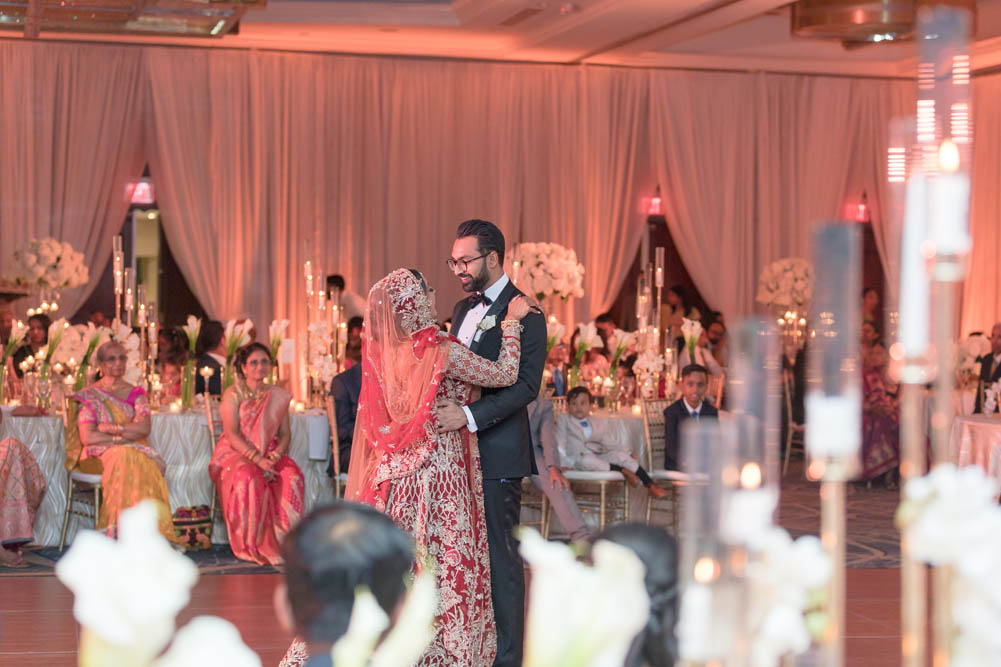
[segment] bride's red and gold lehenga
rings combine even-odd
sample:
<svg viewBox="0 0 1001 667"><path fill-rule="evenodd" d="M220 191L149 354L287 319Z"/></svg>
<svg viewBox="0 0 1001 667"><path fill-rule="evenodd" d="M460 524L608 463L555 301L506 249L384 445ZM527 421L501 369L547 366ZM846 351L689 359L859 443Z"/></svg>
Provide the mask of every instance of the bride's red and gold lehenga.
<svg viewBox="0 0 1001 667"><path fill-rule="evenodd" d="M481 358L437 328L422 278L401 268L380 281L370 291L364 334L363 378L345 498L377 507L415 537L419 566L433 566L440 600L435 635L418 665L426 666L491 666L496 653L496 632L491 601L490 568L482 488L482 474L475 435L464 428L455 432L437 433L434 409L437 400L450 399L464 405L478 397L479 387L508 386L516 382L520 352L520 323L502 322L504 343L498 362Z"/></svg>

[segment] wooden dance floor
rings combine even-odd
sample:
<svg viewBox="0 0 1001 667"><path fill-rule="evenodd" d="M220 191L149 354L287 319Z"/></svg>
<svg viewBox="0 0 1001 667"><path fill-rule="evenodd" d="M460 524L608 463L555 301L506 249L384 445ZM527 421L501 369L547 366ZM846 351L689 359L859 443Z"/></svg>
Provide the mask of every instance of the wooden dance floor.
<svg viewBox="0 0 1001 667"><path fill-rule="evenodd" d="M0 577L0 666L19 667L35 666L68 667L75 665L78 628L72 616L72 596L54 576ZM210 614L226 618L238 627L246 643L259 654L265 667L274 667L283 656L290 639L278 627L272 611L272 592L279 574L231 574L202 576L195 587L190 605L180 616L180 625L197 615ZM889 667L899 665L899 569L885 569L848 569L847 664L869 667Z"/></svg>

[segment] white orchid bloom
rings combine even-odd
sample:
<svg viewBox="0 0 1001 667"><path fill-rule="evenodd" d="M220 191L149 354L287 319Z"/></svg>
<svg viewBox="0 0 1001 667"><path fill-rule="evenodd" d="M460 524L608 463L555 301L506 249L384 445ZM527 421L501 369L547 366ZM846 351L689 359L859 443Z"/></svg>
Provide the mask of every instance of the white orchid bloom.
<svg viewBox="0 0 1001 667"><path fill-rule="evenodd" d="M199 664L222 665L229 667L260 667L262 663L258 655L245 645L237 628L230 622L214 616L197 616L177 632L167 652L152 663L152 667L188 667Z"/></svg>
<svg viewBox="0 0 1001 667"><path fill-rule="evenodd" d="M644 583L645 567L628 548L606 541L596 542L592 551L594 566L590 567L576 560L570 548L562 543L545 541L534 530L522 530L520 550L532 570L532 586L530 590L524 666L538 667L551 665L609 667L622 665L633 640L645 625L649 611L649 602Z"/></svg>
<svg viewBox="0 0 1001 667"><path fill-rule="evenodd" d="M191 589L199 574L194 563L174 550L158 531L157 507L153 501L147 500L122 512L119 518L119 537L117 541L93 531L80 532L67 553L55 566L56 576L75 594L74 617L78 622L108 645L125 650L134 655L145 655L147 663L165 647L174 631L176 614L189 603Z"/></svg>

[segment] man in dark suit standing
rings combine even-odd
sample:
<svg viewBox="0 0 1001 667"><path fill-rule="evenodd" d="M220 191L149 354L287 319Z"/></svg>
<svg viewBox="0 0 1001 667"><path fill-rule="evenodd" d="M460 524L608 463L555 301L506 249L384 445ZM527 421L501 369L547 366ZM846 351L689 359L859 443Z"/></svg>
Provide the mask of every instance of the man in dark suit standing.
<svg viewBox="0 0 1001 667"><path fill-rule="evenodd" d="M982 413L982 406L983 390L992 384L1001 380L1001 322L993 326L990 338L991 352L980 358L981 367L980 380L975 401L974 413Z"/></svg>
<svg viewBox="0 0 1001 667"><path fill-rule="evenodd" d="M205 380L199 371L206 367L213 369L213 373L208 382L208 393L215 396L222 395L222 377L226 360L223 342L224 334L224 327L221 322L212 320L204 323L200 331L196 348L195 383L195 390L197 394L205 393Z"/></svg>
<svg viewBox="0 0 1001 667"><path fill-rule="evenodd" d="M521 354L518 378L513 386L496 389L484 388L480 399L467 406L459 406L452 402L441 402L438 406L439 431L454 431L466 427L477 434L484 481L484 499L490 559L493 605L498 636L498 651L494 665L516 667L522 664L524 625L524 568L512 530L519 523L522 478L537 473L532 446L527 406L538 396L546 355L546 323L541 311L533 312L522 320ZM473 352L490 360L498 360L502 341L500 323L505 317L509 301L522 293L513 285L504 271L505 241L502 232L491 222L470 219L459 226L448 264L470 297L457 303L453 312L451 333Z"/></svg>
<svg viewBox="0 0 1001 667"><path fill-rule="evenodd" d="M344 473L348 471L351 450L362 381L361 344L359 340L358 347L347 346L346 357L352 364L348 369L332 378L329 392L333 400L337 426L337 445L339 470L335 471L332 456L328 463L327 474L333 476L335 472ZM351 329L349 324L349 339Z"/></svg>
<svg viewBox="0 0 1001 667"><path fill-rule="evenodd" d="M697 364L689 364L683 368L681 383L682 397L666 408L664 412L665 424L665 470L680 470L680 448L679 435L681 423L687 419L718 418L718 412L716 408L703 400L707 389L708 373L706 368Z"/></svg>

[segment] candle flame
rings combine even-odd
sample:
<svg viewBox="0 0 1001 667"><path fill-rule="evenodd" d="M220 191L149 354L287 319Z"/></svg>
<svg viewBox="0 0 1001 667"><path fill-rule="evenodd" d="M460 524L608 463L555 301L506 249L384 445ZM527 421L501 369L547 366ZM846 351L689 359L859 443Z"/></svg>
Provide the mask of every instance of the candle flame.
<svg viewBox="0 0 1001 667"><path fill-rule="evenodd" d="M695 581L702 584L706 584L711 582L717 578L719 573L719 567L715 560L705 556L698 559L695 564L693 573Z"/></svg>
<svg viewBox="0 0 1001 667"><path fill-rule="evenodd" d="M742 487L746 489L754 489L760 487L762 480L762 475L760 467L756 462L749 462L743 466L740 475L740 482Z"/></svg>
<svg viewBox="0 0 1001 667"><path fill-rule="evenodd" d="M959 169L960 163L960 154L957 146L952 139L945 139L940 145L938 155L939 166L943 172L950 173L954 173Z"/></svg>

